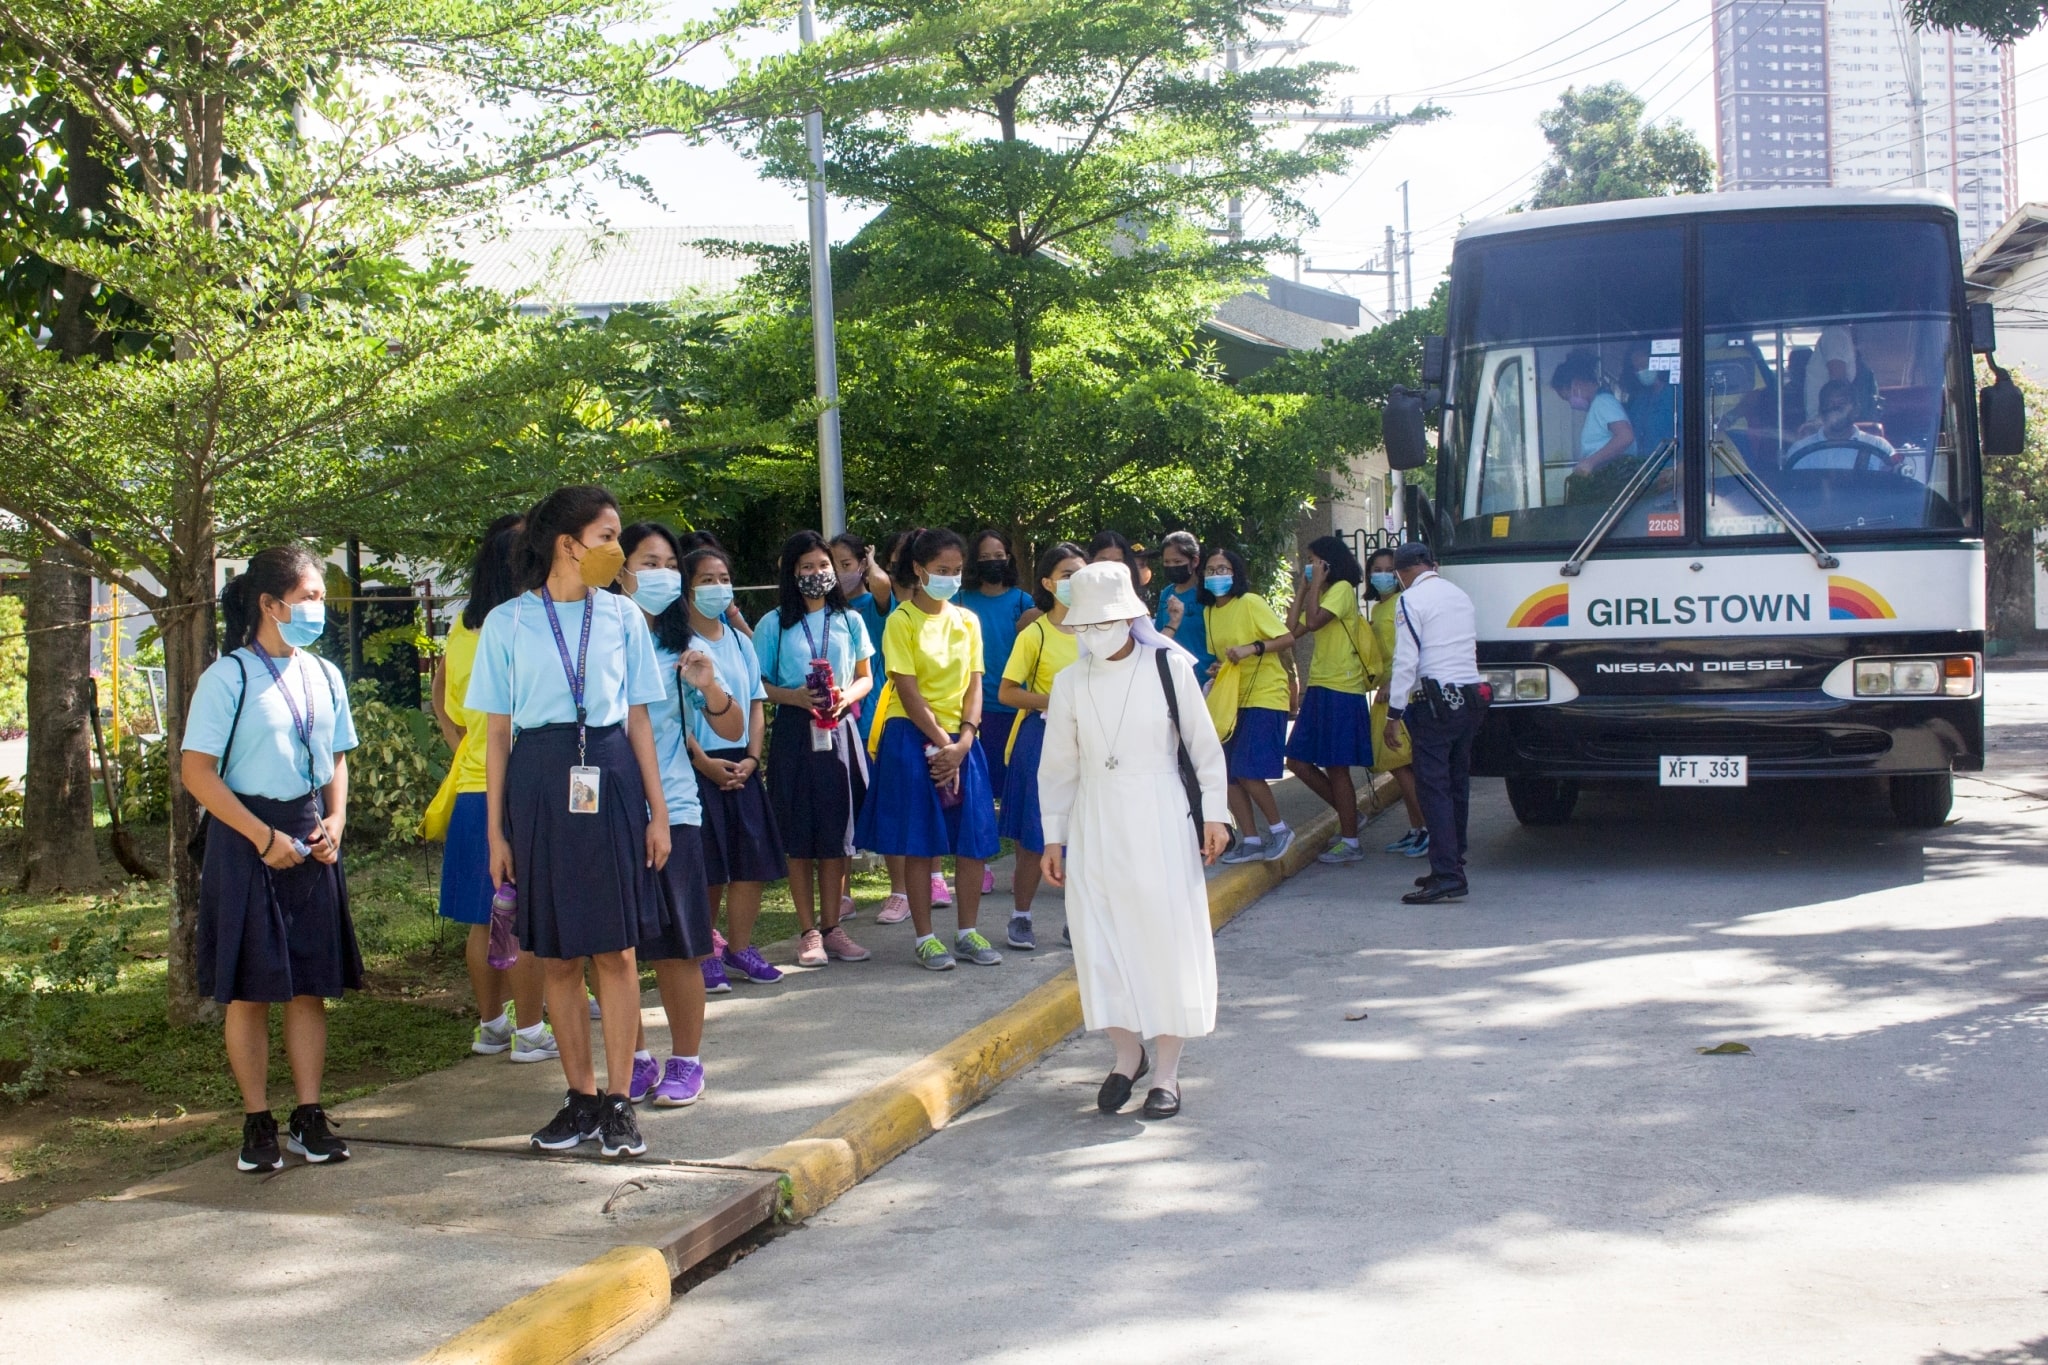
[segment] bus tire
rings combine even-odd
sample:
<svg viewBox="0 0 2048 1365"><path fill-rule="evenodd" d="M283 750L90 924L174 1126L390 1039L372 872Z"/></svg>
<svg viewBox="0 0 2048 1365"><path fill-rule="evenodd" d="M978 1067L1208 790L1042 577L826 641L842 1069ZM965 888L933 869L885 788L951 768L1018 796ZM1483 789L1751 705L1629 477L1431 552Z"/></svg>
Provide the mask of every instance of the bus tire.
<svg viewBox="0 0 2048 1365"><path fill-rule="evenodd" d="M1580 793L1578 783L1570 780L1530 777L1506 778L1507 794L1515 815L1522 824L1532 826L1554 826L1568 823Z"/></svg>
<svg viewBox="0 0 2048 1365"><path fill-rule="evenodd" d="M1907 828L1928 829L1940 827L1948 820L1953 800L1953 774L1945 773L1896 775L1889 778L1890 804L1900 825Z"/></svg>

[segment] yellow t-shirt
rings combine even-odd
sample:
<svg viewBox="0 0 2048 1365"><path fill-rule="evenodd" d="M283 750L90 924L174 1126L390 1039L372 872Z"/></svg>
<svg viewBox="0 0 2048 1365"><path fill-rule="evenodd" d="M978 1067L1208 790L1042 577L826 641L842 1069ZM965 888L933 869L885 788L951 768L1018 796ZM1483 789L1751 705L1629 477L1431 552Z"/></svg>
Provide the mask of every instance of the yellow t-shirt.
<svg viewBox="0 0 2048 1365"><path fill-rule="evenodd" d="M972 613L946 604L938 614L927 614L913 602L906 602L890 615L884 629L883 648L885 668L890 675L911 675L939 725L949 733L957 733L970 678L982 671L982 645L978 619ZM895 688L890 689L877 723L885 725L890 718L907 715Z"/></svg>
<svg viewBox="0 0 2048 1365"><path fill-rule="evenodd" d="M1311 663L1306 684L1359 695L1366 695L1365 675L1359 653L1350 633L1359 616L1358 593L1351 583L1337 582L1322 593L1319 604L1333 618L1314 632Z"/></svg>
<svg viewBox="0 0 2048 1365"><path fill-rule="evenodd" d="M453 722L464 729L464 735L454 754L451 772L455 793L480 793L486 791L487 714L469 710L464 703L477 651L479 634L469 628L458 618L445 636L443 658L443 704Z"/></svg>
<svg viewBox="0 0 2048 1365"><path fill-rule="evenodd" d="M1019 632L1002 675L1004 680L1018 684L1028 691L1049 695L1054 677L1063 669L1078 661L1078 644L1075 636L1056 627L1045 617L1041 616Z"/></svg>
<svg viewBox="0 0 2048 1365"><path fill-rule="evenodd" d="M1204 608L1205 638L1210 652L1220 657L1227 649L1285 635L1286 625L1262 597L1248 593L1235 597L1223 605ZM1239 704L1241 708L1259 708L1286 711L1290 702L1285 667L1276 651L1248 658L1240 664L1246 678Z"/></svg>
<svg viewBox="0 0 2048 1365"><path fill-rule="evenodd" d="M1379 645L1383 668L1390 675L1395 652L1397 625L1396 605L1400 592L1396 592L1370 604L1370 627Z"/></svg>

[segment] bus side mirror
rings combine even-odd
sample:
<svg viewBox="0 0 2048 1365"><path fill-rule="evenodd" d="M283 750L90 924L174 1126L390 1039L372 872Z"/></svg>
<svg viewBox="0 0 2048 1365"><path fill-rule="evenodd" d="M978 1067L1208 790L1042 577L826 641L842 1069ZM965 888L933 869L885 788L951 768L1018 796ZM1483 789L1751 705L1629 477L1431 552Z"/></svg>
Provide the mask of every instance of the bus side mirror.
<svg viewBox="0 0 2048 1365"><path fill-rule="evenodd" d="M1996 351L1996 325L1993 305L1987 302L1978 302L1968 305L1968 329L1970 350L1976 354L1990 354Z"/></svg>
<svg viewBox="0 0 2048 1365"><path fill-rule="evenodd" d="M2016 456L2024 452L2026 439L2026 414L2024 397L2008 371L1994 366L1995 383L1979 391L1980 440L1983 454L1995 457Z"/></svg>
<svg viewBox="0 0 2048 1365"><path fill-rule="evenodd" d="M1425 394L1400 385L1394 385L1383 407L1383 438L1390 468L1397 471L1420 469L1429 459L1425 418Z"/></svg>
<svg viewBox="0 0 2048 1365"><path fill-rule="evenodd" d="M1423 340L1423 353L1421 369L1421 380L1425 389L1439 388L1444 384L1447 371L1447 342L1444 336L1426 336Z"/></svg>

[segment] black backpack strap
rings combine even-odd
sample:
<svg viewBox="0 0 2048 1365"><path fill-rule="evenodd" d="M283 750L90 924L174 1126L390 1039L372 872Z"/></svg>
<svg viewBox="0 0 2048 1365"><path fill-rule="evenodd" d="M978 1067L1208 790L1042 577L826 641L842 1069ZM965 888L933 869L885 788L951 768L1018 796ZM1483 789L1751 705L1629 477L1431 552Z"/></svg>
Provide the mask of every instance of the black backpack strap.
<svg viewBox="0 0 2048 1365"><path fill-rule="evenodd" d="M1154 649L1154 655L1175 739L1177 765L1199 845L1203 829L1200 779L1184 741L1180 711L1166 650Z"/></svg>
<svg viewBox="0 0 2048 1365"><path fill-rule="evenodd" d="M249 685L246 666L234 651L227 656L235 662L242 679L242 687L237 696L231 719L231 725L222 753L217 762L217 774L224 774L242 713Z"/></svg>

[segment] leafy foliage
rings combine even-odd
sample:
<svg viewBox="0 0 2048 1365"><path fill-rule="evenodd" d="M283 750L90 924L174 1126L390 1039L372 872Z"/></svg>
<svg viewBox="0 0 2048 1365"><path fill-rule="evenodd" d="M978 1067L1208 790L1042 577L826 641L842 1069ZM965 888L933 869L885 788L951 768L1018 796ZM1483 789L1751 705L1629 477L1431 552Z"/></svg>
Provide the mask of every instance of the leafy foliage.
<svg viewBox="0 0 2048 1365"><path fill-rule="evenodd" d="M1617 81L1583 89L1567 89L1556 106L1539 117L1539 125L1552 152L1526 208L1545 208L1675 194L1707 192L1713 188L1715 163L1698 136L1673 119L1657 126L1644 123L1645 103Z"/></svg>
<svg viewBox="0 0 2048 1365"><path fill-rule="evenodd" d="M21 785L8 778L0 777L0 829L21 828L24 810L24 793Z"/></svg>
<svg viewBox="0 0 2048 1365"><path fill-rule="evenodd" d="M137 918L121 910L117 901L100 905L67 934L46 928L0 930L0 988L0 1032L20 1069L12 1081L0 1085L0 1094L19 1101L46 1088L50 1075L72 1061L75 1024L87 1007L88 997L108 991L119 983L122 961Z"/></svg>
<svg viewBox="0 0 2048 1365"><path fill-rule="evenodd" d="M160 824L168 821L170 804L169 745L162 739L144 740L131 733L121 736L116 757L120 780L119 796L122 820L132 824Z"/></svg>
<svg viewBox="0 0 2048 1365"><path fill-rule="evenodd" d="M416 708L395 706L377 699L375 685L363 680L350 688L350 706L360 745L348 755L350 841L387 841L400 844L417 842L419 822L453 759L430 716Z"/></svg>
<svg viewBox="0 0 2048 1365"><path fill-rule="evenodd" d="M10 595L0 594L0 739L14 738L25 729L27 718L27 678L28 644L24 635L25 613L22 600Z"/></svg>
<svg viewBox="0 0 2048 1365"><path fill-rule="evenodd" d="M2011 43L2038 30L2048 18L2048 4L2040 0L1906 0L1905 10L1915 23L1928 28L1947 29L1971 29L2000 44Z"/></svg>

